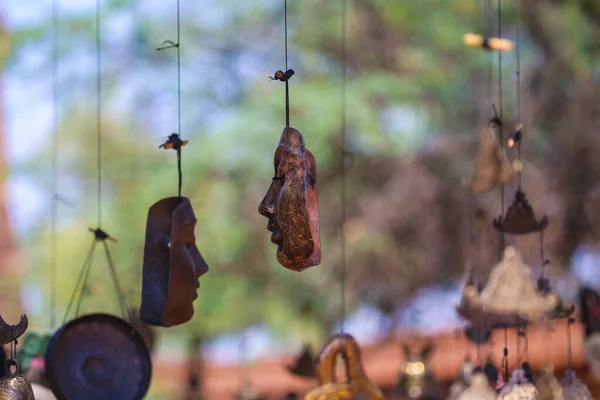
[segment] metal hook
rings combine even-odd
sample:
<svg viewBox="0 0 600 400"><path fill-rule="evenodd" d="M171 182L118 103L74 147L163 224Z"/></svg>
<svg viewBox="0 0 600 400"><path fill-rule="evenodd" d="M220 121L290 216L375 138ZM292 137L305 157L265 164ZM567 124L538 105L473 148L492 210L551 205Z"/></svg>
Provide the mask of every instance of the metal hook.
<svg viewBox="0 0 600 400"><path fill-rule="evenodd" d="M157 51L159 51L171 48L179 48L179 43L175 43L170 40L166 40L161 44L159 48L157 48ZM164 46L165 44L169 44L168 46Z"/></svg>

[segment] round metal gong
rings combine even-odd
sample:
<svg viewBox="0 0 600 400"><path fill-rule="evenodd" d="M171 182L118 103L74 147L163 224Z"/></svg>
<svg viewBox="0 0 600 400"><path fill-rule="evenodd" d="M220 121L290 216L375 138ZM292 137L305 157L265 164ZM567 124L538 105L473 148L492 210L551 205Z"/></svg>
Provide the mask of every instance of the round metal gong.
<svg viewBox="0 0 600 400"><path fill-rule="evenodd" d="M150 384L152 366L150 354L140 334L126 321L108 314L90 314L71 321L56 332L48 345L46 356L46 373L52 390L58 400L139 400L145 396Z"/></svg>

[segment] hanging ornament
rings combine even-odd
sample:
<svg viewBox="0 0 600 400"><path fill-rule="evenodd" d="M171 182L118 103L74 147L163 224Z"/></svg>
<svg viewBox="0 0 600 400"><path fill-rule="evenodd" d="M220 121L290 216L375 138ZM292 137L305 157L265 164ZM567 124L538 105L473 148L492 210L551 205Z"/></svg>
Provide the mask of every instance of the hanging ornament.
<svg viewBox="0 0 600 400"><path fill-rule="evenodd" d="M141 400L146 394L150 384L152 364L149 352L140 334L126 321L108 314L90 314L70 321L57 331L49 343L46 358L46 371L51 388L58 400L66 400L88 398L99 400Z"/></svg>
<svg viewBox="0 0 600 400"><path fill-rule="evenodd" d="M490 340L492 332L491 330L484 327L479 327L471 325L465 328L465 336L472 342L478 345L485 344Z"/></svg>
<svg viewBox="0 0 600 400"><path fill-rule="evenodd" d="M542 293L539 289L530 269L522 260L520 253L513 246L508 246L504 251L504 259L492 269L486 287L480 292L474 284L469 283L464 287L461 303L457 309L460 314L471 323L478 326L484 326L492 329L526 325L529 322L551 319L566 318L574 312L574 306L565 309L558 294L553 290Z"/></svg>
<svg viewBox="0 0 600 400"><path fill-rule="evenodd" d="M426 345L420 349L412 348L405 344L403 346L405 363L402 366L396 390L401 395L406 396L411 399L416 399L439 398L441 394L439 389L436 385L427 363L427 360L430 356L433 350L433 344Z"/></svg>
<svg viewBox="0 0 600 400"><path fill-rule="evenodd" d="M308 378L315 378L315 368L314 359L310 345L305 345L301 353L293 366L287 366L288 371L297 376Z"/></svg>
<svg viewBox="0 0 600 400"><path fill-rule="evenodd" d="M542 370L541 374L537 379L536 386L539 392L539 400L563 400L563 392L561 386L556 378L554 368L551 363L546 363Z"/></svg>
<svg viewBox="0 0 600 400"><path fill-rule="evenodd" d="M28 320L26 316L22 315L20 321L17 325L9 325L0 317L0 347L10 343L10 358L6 361L4 360L5 356L3 351L1 352L2 356L0 360L4 363L6 370L0 380L0 399L5 400L35 400L30 382L22 375L21 365L16 358L16 350L17 340L26 331L28 324Z"/></svg>
<svg viewBox="0 0 600 400"><path fill-rule="evenodd" d="M311 391L305 396L305 400L329 400L350 399L379 400L383 400L383 395L377 386L370 381L364 372L361 361L360 350L358 345L352 336L345 334L337 334L332 337L328 343L323 349L317 358L316 366L318 383L320 387ZM335 368L338 355L341 355L345 364L348 380L344 382L335 382Z"/></svg>
<svg viewBox="0 0 600 400"><path fill-rule="evenodd" d="M491 388L488 382L488 379L485 374L479 372L474 374L471 378L470 385L455 397L456 400L497 400L497 394L495 390Z"/></svg>
<svg viewBox="0 0 600 400"><path fill-rule="evenodd" d="M520 190L516 190L515 197L512 203L509 207L504 217L501 216L493 221L493 224L496 229L505 233L519 235L542 231L548 226L548 218L545 216L538 222L536 218L533 209L527 200L524 192Z"/></svg>
<svg viewBox="0 0 600 400"><path fill-rule="evenodd" d="M563 392L564 400L594 400L594 398L587 387L577 376L574 370L569 368L565 372L560 384Z"/></svg>
<svg viewBox="0 0 600 400"><path fill-rule="evenodd" d="M528 380L524 370L517 368L513 370L510 380L504 386L499 393L498 400L535 400L539 399L539 393L535 386Z"/></svg>
<svg viewBox="0 0 600 400"><path fill-rule="evenodd" d="M185 197L173 197L159 200L149 210L147 221L143 268L142 300L140 310L140 316L141 320L151 325L168 327L183 324L193 317L194 311L193 302L198 298L199 278L208 271L208 266L201 255L195 243L194 229L197 221L189 199Z"/></svg>
<svg viewBox="0 0 600 400"><path fill-rule="evenodd" d="M492 119L489 125L480 132L478 150L475 166L475 173L470 185L471 190L476 193L487 192L501 187L501 186L514 180L517 176L516 170L521 168L520 164L511 165L506 154L499 141L494 131L500 124L499 120Z"/></svg>

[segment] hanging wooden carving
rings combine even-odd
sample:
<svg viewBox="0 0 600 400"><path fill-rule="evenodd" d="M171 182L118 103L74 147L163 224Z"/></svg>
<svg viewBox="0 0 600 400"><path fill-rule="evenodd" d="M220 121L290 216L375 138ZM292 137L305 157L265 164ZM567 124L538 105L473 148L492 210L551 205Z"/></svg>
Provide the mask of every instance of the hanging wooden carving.
<svg viewBox="0 0 600 400"><path fill-rule="evenodd" d="M535 386L526 378L525 371L519 368L515 368L512 373L511 378L503 387L498 396L498 400L539 400L539 393Z"/></svg>
<svg viewBox="0 0 600 400"><path fill-rule="evenodd" d="M470 185L471 190L476 193L485 192L500 188L502 185L510 182L518 176L509 161L505 151L502 149L494 131L494 126L490 125L485 128L480 132L479 143L479 147L475 164L475 173Z"/></svg>
<svg viewBox="0 0 600 400"><path fill-rule="evenodd" d="M0 400L35 400L30 382L22 375L20 363L14 358L10 358L8 361L0 360L6 364L6 371L0 382ZM20 321L17 325L9 325L0 317L0 346L14 342L26 331L28 324L28 320L26 316L22 315Z"/></svg>
<svg viewBox="0 0 600 400"><path fill-rule="evenodd" d="M464 287L461 303L457 309L464 318L474 325L487 327L492 329L519 326L535 321L562 318L566 318L574 312L574 305L568 308L564 307L560 298L556 291L549 289L542 292L538 287L530 268L523 261L518 251L514 247L510 246L505 249L503 260L492 269L488 282L481 293L474 284L468 284Z"/></svg>
<svg viewBox="0 0 600 400"><path fill-rule="evenodd" d="M527 200L524 191L518 190L512 203L508 209L505 216L494 219L493 224L497 230L510 234L519 235L542 231L548 226L548 218L545 215L539 222L536 218L533 209Z"/></svg>
<svg viewBox="0 0 600 400"><path fill-rule="evenodd" d="M365 400L382 400L383 396L379 388L370 381L364 372L361 361L360 351L359 347L354 338L347 334L336 334L323 349L317 358L317 377L320 387L310 392L305 396L305 400L340 400L344 399ZM335 382L335 364L338 355L341 355L345 364L348 380L344 382Z"/></svg>
<svg viewBox="0 0 600 400"><path fill-rule="evenodd" d="M171 197L159 201L150 208L147 221L143 268L142 300L140 310L140 318L148 324L158 326L173 326L182 324L190 320L194 313L193 303L198 296L199 278L208 271L208 267L196 246L194 230L197 222L189 199L185 197Z"/></svg>
<svg viewBox="0 0 600 400"><path fill-rule="evenodd" d="M295 271L300 271L320 264L321 258L316 161L311 152L305 147L305 143L301 133L293 128L288 127L283 130L274 159L275 175L267 192L258 209L259 213L268 219L267 229L272 232L271 241L277 245L277 259L282 266Z"/></svg>

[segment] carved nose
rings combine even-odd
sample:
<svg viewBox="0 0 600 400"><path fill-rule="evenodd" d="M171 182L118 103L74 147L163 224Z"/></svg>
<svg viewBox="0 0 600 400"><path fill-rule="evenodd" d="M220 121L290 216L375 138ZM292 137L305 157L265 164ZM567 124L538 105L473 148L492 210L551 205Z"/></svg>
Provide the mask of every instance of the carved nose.
<svg viewBox="0 0 600 400"><path fill-rule="evenodd" d="M258 211L259 213L260 214L268 218L269 217L274 216L274 206L264 202L259 205Z"/></svg>

